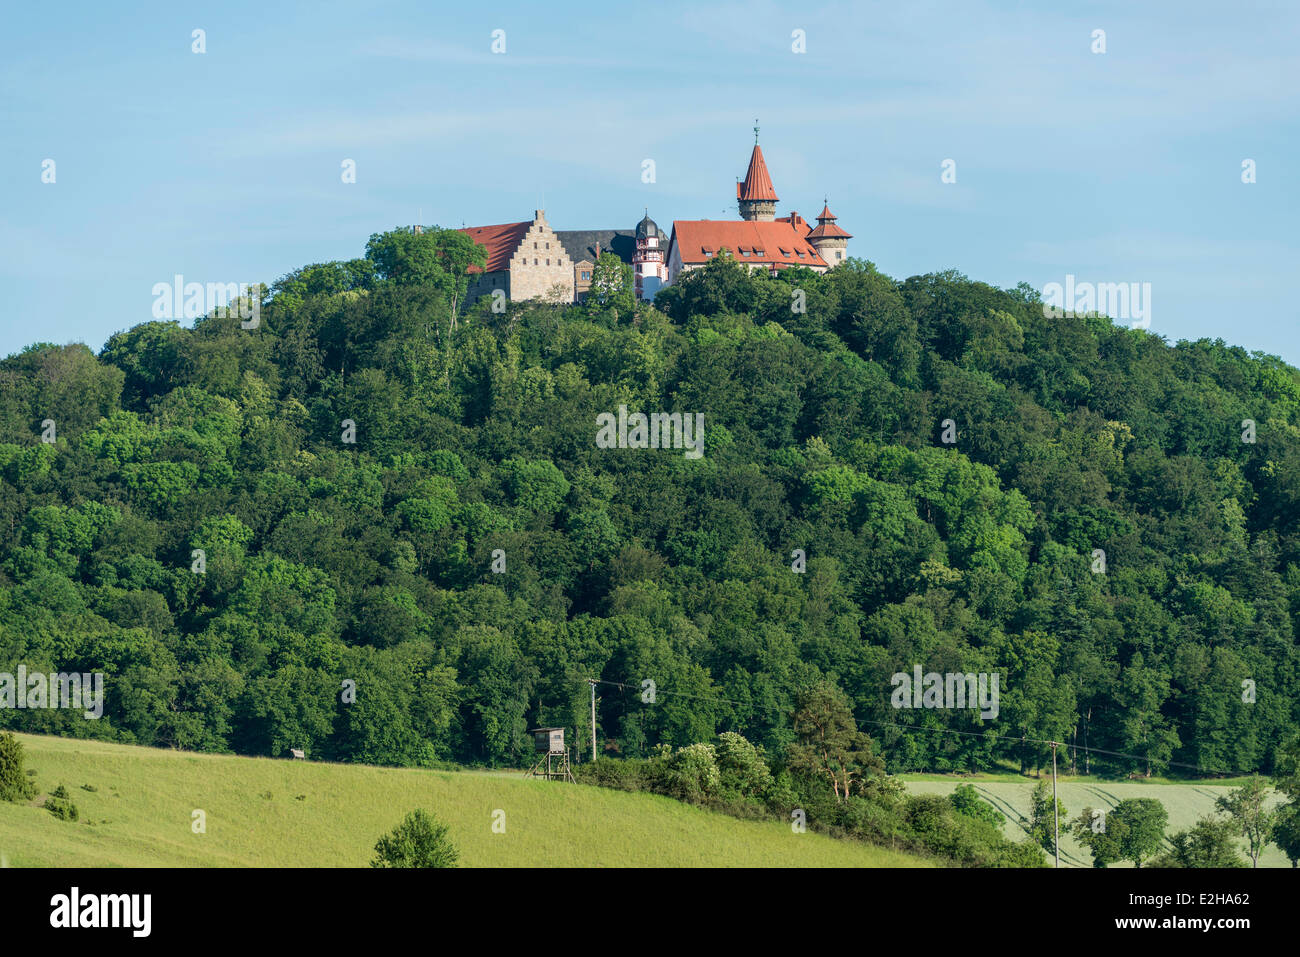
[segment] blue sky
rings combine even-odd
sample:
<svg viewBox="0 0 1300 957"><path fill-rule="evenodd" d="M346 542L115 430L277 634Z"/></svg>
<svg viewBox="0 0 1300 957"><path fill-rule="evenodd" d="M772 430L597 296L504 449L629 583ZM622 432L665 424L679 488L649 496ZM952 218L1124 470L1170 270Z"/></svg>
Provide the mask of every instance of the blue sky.
<svg viewBox="0 0 1300 957"><path fill-rule="evenodd" d="M0 35L0 261L7 302L0 324L0 356L37 341L83 341L97 351L112 333L151 319L152 286L180 274L196 282L271 281L302 264L361 256L368 235L401 224L479 225L528 219L542 203L555 228L632 227L646 205L655 219L735 218L734 181L746 171L755 116L782 212L818 213L824 194L853 239L849 249L896 278L950 268L1001 286L1077 281L1151 283L1151 331L1171 339L1211 337L1300 361L1296 259L1300 6L1293 3L824 3L438 4L426 3L276 3L10 5ZM195 28L206 30L206 54L190 52ZM957 183L941 183L943 160L956 161ZM44 159L56 160L56 183L40 182ZM357 163L356 184L340 181L345 158ZM1245 158L1256 161L1257 183L1240 181ZM490 53L495 29L505 30L506 53ZM1106 53L1091 53L1096 28L1106 30ZM655 160L656 183L641 182L644 159ZM806 53L792 53L794 30L805 31Z"/></svg>

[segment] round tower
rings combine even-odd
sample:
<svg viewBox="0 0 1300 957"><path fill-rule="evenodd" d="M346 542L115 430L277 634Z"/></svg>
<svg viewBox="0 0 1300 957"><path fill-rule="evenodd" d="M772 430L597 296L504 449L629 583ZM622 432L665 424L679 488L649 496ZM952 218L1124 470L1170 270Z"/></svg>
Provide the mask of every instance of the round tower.
<svg viewBox="0 0 1300 957"><path fill-rule="evenodd" d="M830 268L842 263L847 257L847 242L852 236L836 225L836 217L829 209L828 203L824 202L824 207L817 219L819 225L809 232L807 239Z"/></svg>
<svg viewBox="0 0 1300 957"><path fill-rule="evenodd" d="M649 217L647 208L645 217L637 224L635 232L635 249L632 262L635 281L635 292L637 299L652 300L657 292L667 281L667 266L664 258L665 244L661 231L655 222Z"/></svg>

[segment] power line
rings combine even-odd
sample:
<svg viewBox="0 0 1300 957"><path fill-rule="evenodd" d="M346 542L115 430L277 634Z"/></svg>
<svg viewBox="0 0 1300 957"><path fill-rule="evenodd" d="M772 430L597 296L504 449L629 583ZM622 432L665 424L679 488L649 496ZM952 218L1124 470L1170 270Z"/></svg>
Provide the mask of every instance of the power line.
<svg viewBox="0 0 1300 957"><path fill-rule="evenodd" d="M1198 765L1158 758L1113 751L1084 745L1070 744L1023 735L1017 736L1000 734L995 731L975 732L944 728L912 726L864 719L858 723L897 730L901 732L923 734L932 733L981 738L993 745L1034 743L1052 747L1057 745L1088 753L1190 770L1206 775L1241 776L1245 774L1263 774L1259 770L1240 772L1208 768ZM655 685L655 695L666 695L725 703L783 715L789 713L785 710L755 702L747 702L720 697L660 689ZM640 688L636 684L588 678L592 685L601 684L635 692Z"/></svg>

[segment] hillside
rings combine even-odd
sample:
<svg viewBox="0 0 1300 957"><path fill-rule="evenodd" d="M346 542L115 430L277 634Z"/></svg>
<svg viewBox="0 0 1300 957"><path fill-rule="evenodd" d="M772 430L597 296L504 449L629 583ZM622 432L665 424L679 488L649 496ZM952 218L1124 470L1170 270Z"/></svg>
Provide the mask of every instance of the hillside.
<svg viewBox="0 0 1300 957"><path fill-rule="evenodd" d="M1047 738L1130 756L1093 755L1094 772L1271 774L1281 745L1300 730L1300 372L1275 358L1208 341L1173 344L1098 316L1048 318L1033 289L1000 290L949 272L896 280L855 259L822 276L794 268L770 279L721 256L643 305L621 293L580 307L528 302L455 314L465 276L446 267L444 231L374 236L363 259L302 267L269 287L255 329L213 314L190 328L155 320L113 336L102 351L43 344L0 362L0 668L105 674L104 714L0 709L0 726L164 747L279 757L296 747L318 760L426 767L440 760L509 768L527 760L529 726L566 726L576 752L590 752L589 678L600 679L597 741L607 754L640 757L737 731L783 763L797 696L822 682L843 692L891 771L1041 767ZM966 709L896 710L890 676L917 668L999 675L1003 695L995 718ZM598 430L625 412L703 417L702 447L610 447Z"/></svg>
<svg viewBox="0 0 1300 957"><path fill-rule="evenodd" d="M395 826L407 811L422 806L448 823L463 866L594 866L627 867L758 866L927 867L919 858L811 833L795 834L784 824L743 822L656 796L615 792L587 786L525 780L522 775L502 773L449 773L207 755L38 736L20 736L43 792L64 783L81 814L78 823L59 821L43 808L0 803L0 852L9 866L110 867L124 866L367 867L377 838ZM191 833L191 814L198 807L206 812L207 834ZM490 831L495 809L506 811L506 833Z"/></svg>

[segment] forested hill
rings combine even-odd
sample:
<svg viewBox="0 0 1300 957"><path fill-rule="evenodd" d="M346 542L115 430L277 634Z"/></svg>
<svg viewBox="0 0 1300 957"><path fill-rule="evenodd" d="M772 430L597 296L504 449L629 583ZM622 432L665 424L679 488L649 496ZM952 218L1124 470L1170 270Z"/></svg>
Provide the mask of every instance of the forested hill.
<svg viewBox="0 0 1300 957"><path fill-rule="evenodd" d="M575 746L589 752L589 676L627 686L600 685L599 742L608 752L634 756L735 730L779 756L792 738L791 710L798 691L826 679L844 691L892 769L976 769L1008 757L1032 767L1048 752L1021 737L1058 740L1224 772L1271 771L1276 747L1300 728L1300 372L1275 358L1208 341L1174 344L1101 318L1048 318L1030 287L1005 292L948 272L896 281L857 260L822 276L792 268L775 281L721 258L637 308L616 283L584 307L516 303L495 314L486 298L451 322L464 287L453 241L437 231L374 236L363 259L305 267L271 285L253 330L234 318L147 322L113 337L97 357L84 346L37 345L0 363L0 670L101 671L108 677L105 716L96 722L69 711L0 710L0 726L186 748L401 764L444 760L513 765L532 751L526 727L565 725ZM972 710L894 710L891 674L933 671L1000 673L1000 714L985 722ZM598 446L598 414L702 413L704 453ZM1145 762L1092 757L1092 769L1148 771ZM891 724L944 727L976 735L900 733ZM641 703L642 680L655 681L656 702ZM355 703L340 702L344 682L355 682Z"/></svg>

